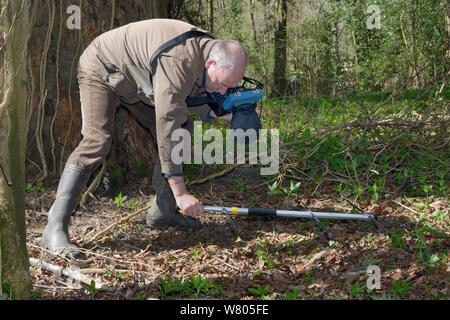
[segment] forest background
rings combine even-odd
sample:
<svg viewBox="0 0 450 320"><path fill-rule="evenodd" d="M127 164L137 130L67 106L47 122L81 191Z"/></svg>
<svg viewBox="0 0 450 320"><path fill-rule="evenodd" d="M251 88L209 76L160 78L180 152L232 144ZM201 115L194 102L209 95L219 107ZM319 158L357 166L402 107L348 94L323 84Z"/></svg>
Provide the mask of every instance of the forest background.
<svg viewBox="0 0 450 320"><path fill-rule="evenodd" d="M27 196L41 195L42 189L54 190L68 156L80 141L81 119L76 70L79 56L95 37L109 30L135 21L152 18L180 19L215 33L218 37L240 40L249 52L249 66L246 75L264 83L265 95L261 114L264 128L280 128L280 167L277 175L267 177L251 188L248 177L228 178L229 188L247 192L249 204L256 204L256 196L249 192L263 187L262 195L269 197L265 204L286 206L286 199L328 196L339 201L350 200L371 208L407 206L410 213L418 215L417 220L429 218L428 225L438 236L438 244L415 252L425 265L444 266L447 262L448 234L439 232L433 221L448 228L449 154L449 132L450 12L449 1L391 0L344 1L274 0L230 0L96 1L37 0L32 2L1 1L0 65L4 76L0 80L0 119L9 113L4 111L10 100L7 75L8 59L7 50L16 35L25 48L15 51L16 62L22 69L14 90L20 91L24 106L25 162L26 181L21 188ZM105 195L116 199L124 187L134 183L146 183L151 175L155 151L147 143L150 135L123 108L117 112L113 149L82 200L88 201L96 188L97 199ZM420 241L423 230L417 234L417 227L414 232L394 230L399 247L405 246L405 239ZM188 180L206 176L204 166L191 165L187 170ZM8 170L11 160L0 159L4 182L8 185ZM3 137L9 138L5 124L0 131ZM444 206L434 210L431 204L437 201ZM211 125L220 129L224 122ZM215 166L219 173L226 166ZM0 145L1 159L5 146Z"/></svg>

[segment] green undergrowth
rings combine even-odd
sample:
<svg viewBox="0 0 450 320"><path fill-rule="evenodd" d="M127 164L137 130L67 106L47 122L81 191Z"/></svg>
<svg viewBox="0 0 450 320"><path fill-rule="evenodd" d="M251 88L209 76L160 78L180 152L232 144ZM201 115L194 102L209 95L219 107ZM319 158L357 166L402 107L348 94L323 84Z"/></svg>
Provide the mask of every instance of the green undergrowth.
<svg viewBox="0 0 450 320"><path fill-rule="evenodd" d="M450 152L448 146L449 131L447 122L441 120L447 116L450 97L450 87L446 86L437 96L438 88L410 90L395 95L390 92L366 94L352 94L337 98L324 97L314 98L309 97L274 99L264 98L264 106L261 118L265 129L279 129L281 149L282 153L288 154L289 161L281 160L278 175L289 187L289 180L301 181L303 188L308 187L317 192L325 182L339 192L355 198L365 197L377 201L387 193L404 194L410 196L447 196L449 189L448 181L450 176L449 165ZM211 124L202 124L202 133L211 128L219 129L223 137L223 151L226 151L225 130L229 128L229 123L225 121L216 121ZM413 124L420 119L437 120L429 125ZM201 166L189 165L198 173ZM212 142L203 141L203 150ZM269 133L267 147L271 146ZM339 127L350 122L351 126ZM250 151L247 145L244 151ZM223 164L215 167L224 168Z"/></svg>
<svg viewBox="0 0 450 320"><path fill-rule="evenodd" d="M159 290L160 299L176 299L181 298L198 299L210 295L219 298L222 296L224 285L216 282L203 275L200 274L195 276L191 275L185 278L181 277L177 278L173 278L169 275L166 279L160 278L158 286Z"/></svg>
<svg viewBox="0 0 450 320"><path fill-rule="evenodd" d="M440 99L436 98L436 88L425 90L410 90L389 100L391 93L360 95L353 94L340 99L324 98L266 99L263 117L264 127L280 128L281 143L286 144L284 150L296 164L283 172L302 182L303 186L310 185L316 189L326 181L331 182L336 190L358 197L366 195L375 200L388 192L397 192L413 196L426 196L435 195L444 197L448 195L449 167L450 152L448 148L449 125L443 120L432 126L411 125L416 119L438 119L448 115L448 103L450 96L450 87L446 87L440 94ZM349 122L358 123L348 127L338 127ZM379 109L380 104L388 100L386 104Z"/></svg>

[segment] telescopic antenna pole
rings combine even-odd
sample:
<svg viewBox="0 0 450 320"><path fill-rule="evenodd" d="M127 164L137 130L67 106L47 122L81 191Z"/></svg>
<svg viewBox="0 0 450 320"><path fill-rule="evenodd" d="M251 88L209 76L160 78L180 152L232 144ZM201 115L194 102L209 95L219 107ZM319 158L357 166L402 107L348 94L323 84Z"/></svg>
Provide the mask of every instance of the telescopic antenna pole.
<svg viewBox="0 0 450 320"><path fill-rule="evenodd" d="M366 213L366 212L355 205L350 204L361 213L357 214L329 212L317 212L309 210L302 211L290 210L265 209L257 208L222 207L220 206L204 206L204 211L220 212L228 215L229 216L235 215L240 216L275 217L290 217L311 218L325 230L329 238L334 239L334 237L331 232L319 219L332 219L355 220L368 221L372 222L384 232L390 236L390 234L384 227L379 224L375 215Z"/></svg>

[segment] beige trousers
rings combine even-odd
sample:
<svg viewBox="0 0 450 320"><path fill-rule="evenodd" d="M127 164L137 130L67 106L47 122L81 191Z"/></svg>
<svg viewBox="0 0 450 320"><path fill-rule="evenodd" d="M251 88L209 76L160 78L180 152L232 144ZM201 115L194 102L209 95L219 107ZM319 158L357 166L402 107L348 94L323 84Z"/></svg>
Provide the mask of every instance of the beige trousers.
<svg viewBox="0 0 450 320"><path fill-rule="evenodd" d="M130 91L131 85L127 79L120 73L109 70L101 63L96 56L96 50L94 46L90 45L81 56L79 61L77 74L80 93L82 124L82 140L69 157L67 163L86 170L92 171L100 165L108 154L111 148L114 126L114 120L116 109L121 105L127 108L136 118L141 125L149 129L153 137L153 143L156 148L156 138L155 111L154 107L147 105L141 102L130 104L121 102L120 95L121 92Z"/></svg>

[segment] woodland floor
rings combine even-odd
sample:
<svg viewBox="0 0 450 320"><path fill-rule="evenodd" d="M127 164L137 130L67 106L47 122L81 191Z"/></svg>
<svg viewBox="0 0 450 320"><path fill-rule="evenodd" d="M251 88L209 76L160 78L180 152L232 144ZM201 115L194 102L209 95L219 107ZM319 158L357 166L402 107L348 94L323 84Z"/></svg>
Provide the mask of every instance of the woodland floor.
<svg viewBox="0 0 450 320"><path fill-rule="evenodd" d="M95 234L113 222L148 204L154 195L148 179L121 190L123 200L120 212L114 199L103 198L90 200L72 215L70 230L72 241L83 248L83 259L72 260L52 255L41 247L40 239L47 220L47 213L55 197L56 187L29 188L27 192L27 235L29 256L63 267L76 266L85 274L111 287L112 291L95 290L87 285L77 289L68 288L68 279L35 266L31 268L35 298L46 300L73 299L178 299L186 298L219 299L448 299L449 263L448 259L449 237L449 198L436 197L420 198L385 196L383 201L358 203L364 210L377 214L382 225L394 235L391 239L371 223L354 221L326 221L336 240L332 242L318 225L309 219L291 218L259 218L233 217L232 221L240 230L239 235L223 215L205 214L200 218L204 226L201 230L184 232L174 228L154 229L147 227L144 213L112 229L94 243L87 242ZM316 211L351 212L351 207L331 186L323 185L313 197L312 190L300 189L297 196L278 195L275 199L267 195L267 184L251 189L265 181L242 170L235 170L220 178L189 188L204 204L231 206L302 210L306 207ZM376 264L381 270L381 289L367 290L367 267ZM239 186L235 181L246 181Z"/></svg>

